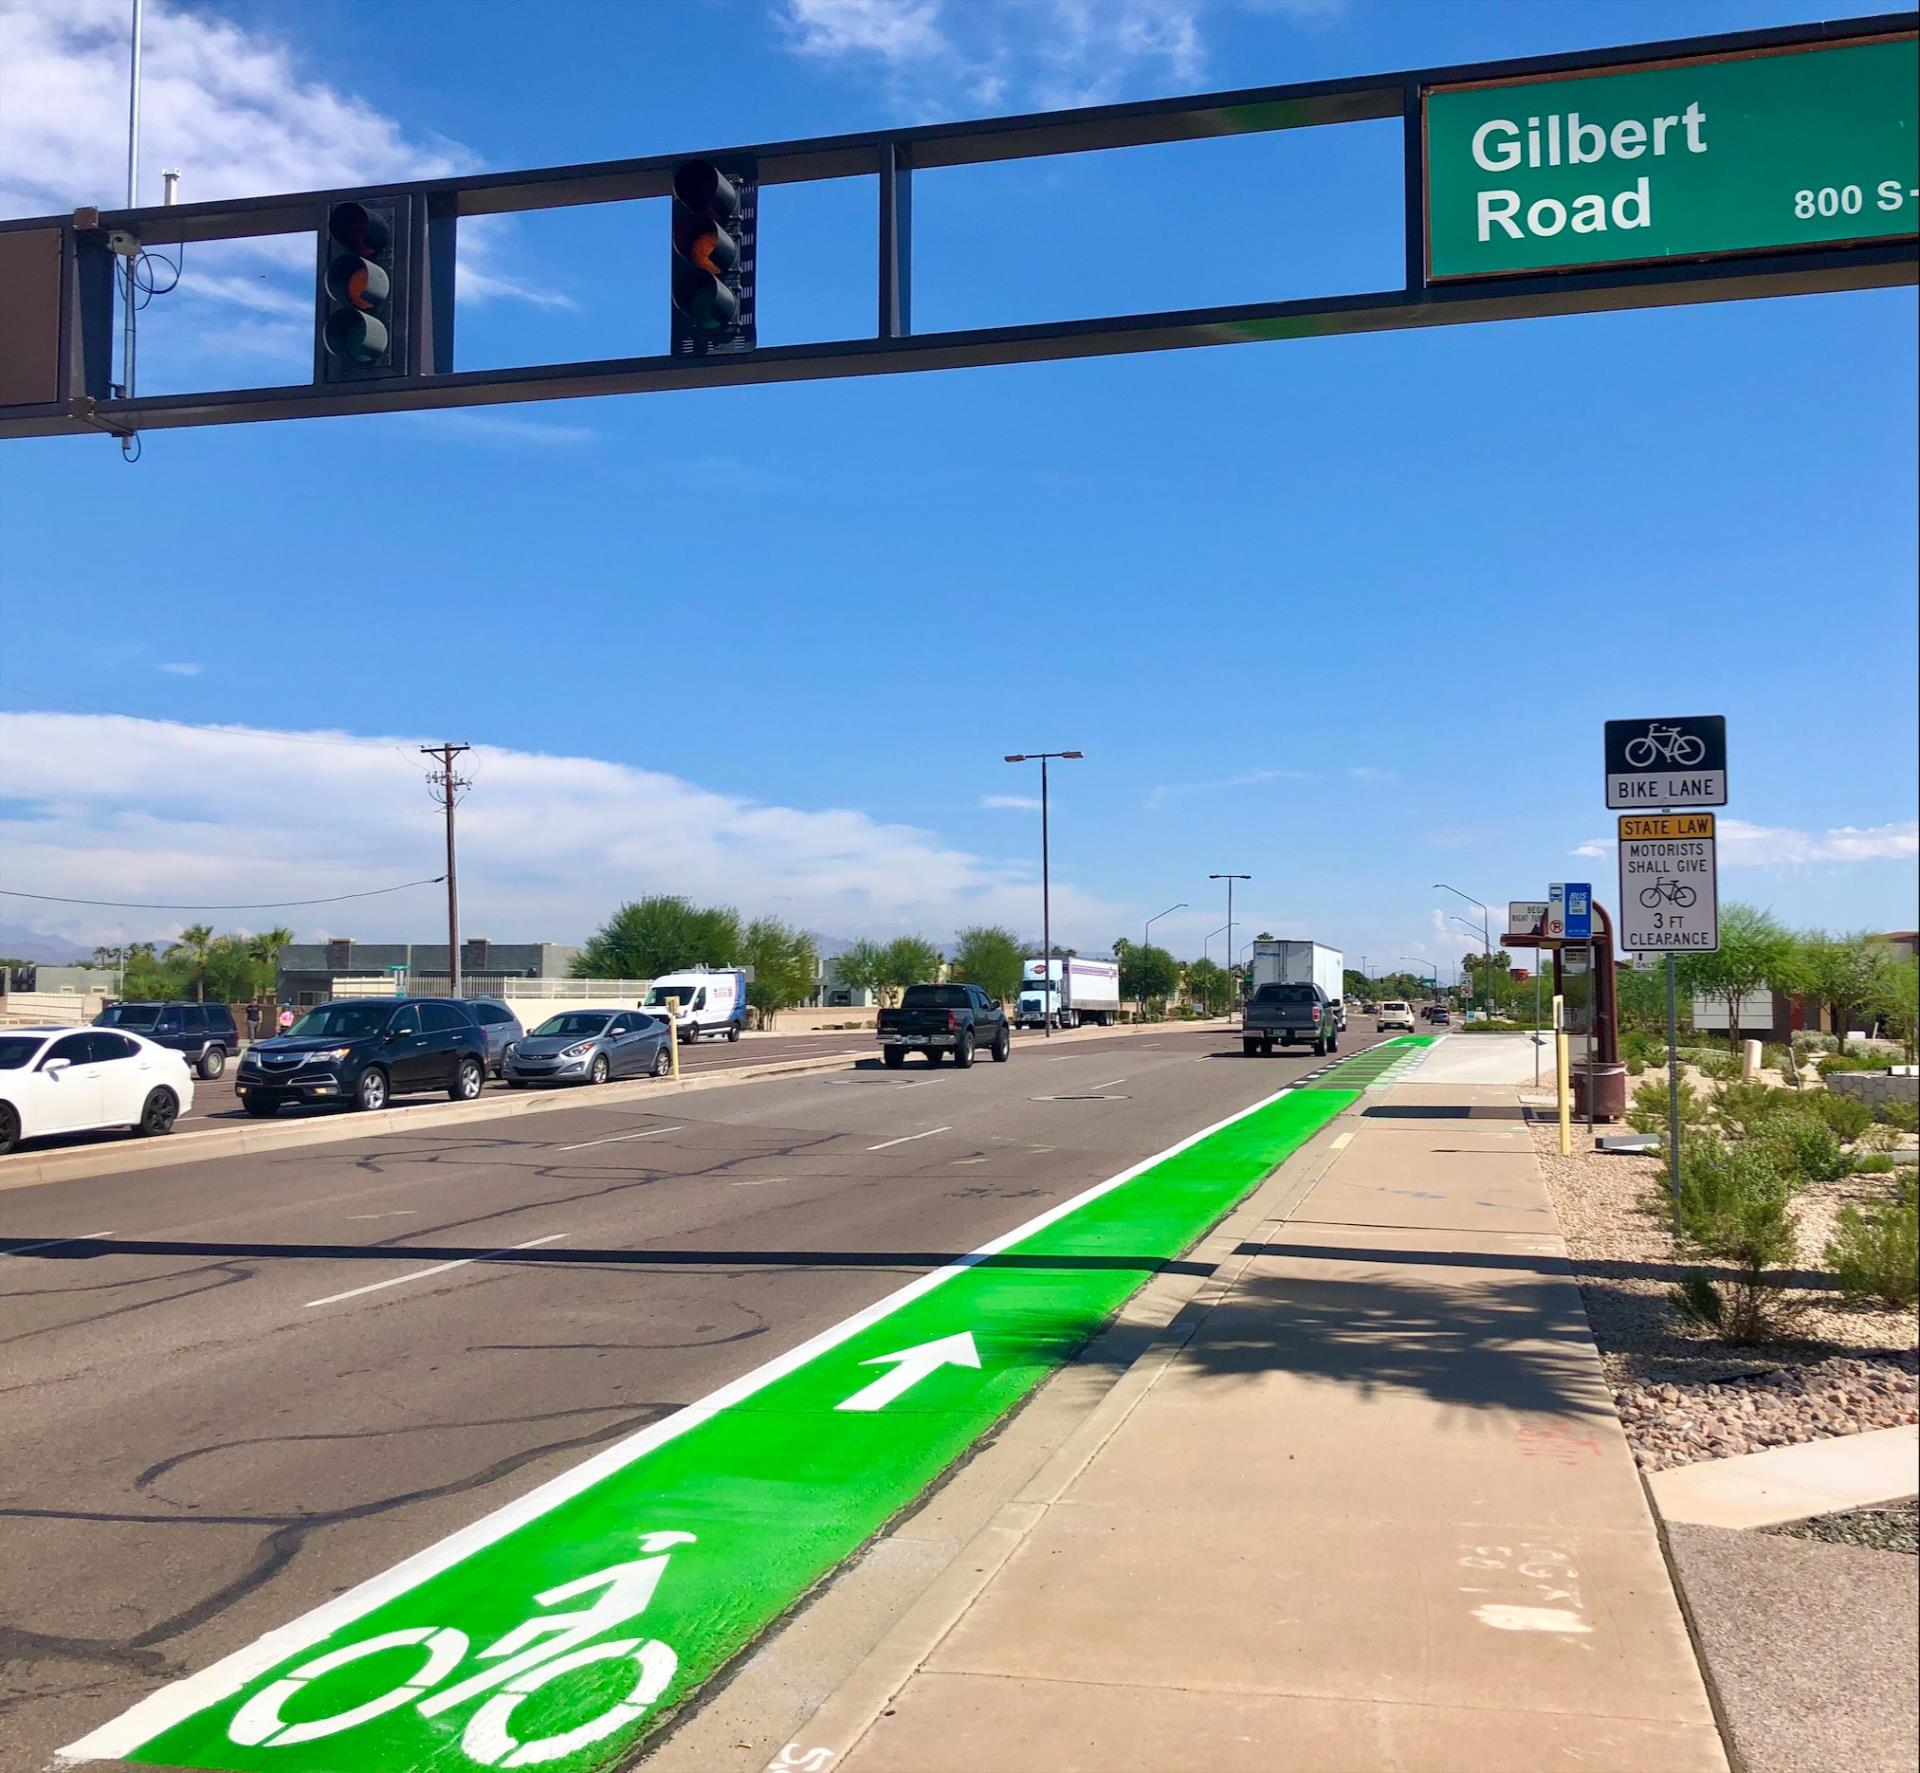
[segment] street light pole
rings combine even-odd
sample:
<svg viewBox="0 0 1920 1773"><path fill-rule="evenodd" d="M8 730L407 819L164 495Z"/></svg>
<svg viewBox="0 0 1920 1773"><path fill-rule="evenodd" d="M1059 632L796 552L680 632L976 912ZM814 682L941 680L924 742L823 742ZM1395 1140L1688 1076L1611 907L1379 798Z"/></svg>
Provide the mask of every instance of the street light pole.
<svg viewBox="0 0 1920 1773"><path fill-rule="evenodd" d="M1143 950L1150 946L1151 924L1179 909L1187 908L1185 901L1169 907L1161 913L1147 919L1143 927ZM1143 1020L1146 1014L1144 993L1137 1012Z"/></svg>
<svg viewBox="0 0 1920 1773"><path fill-rule="evenodd" d="M1482 914L1482 924L1484 967L1482 984L1484 993L1490 995L1491 987L1491 961L1490 914L1488 906L1447 883L1433 883L1435 890L1446 890L1479 908ZM1490 1002L1482 1006L1491 1011Z"/></svg>
<svg viewBox="0 0 1920 1773"><path fill-rule="evenodd" d="M1250 880L1253 876L1243 873L1214 873L1209 875L1210 880L1225 880L1227 884L1227 922L1225 929L1227 934L1228 976L1228 997L1230 1014L1235 998L1232 974L1234 947L1232 937L1233 921L1233 885L1236 880Z"/></svg>
<svg viewBox="0 0 1920 1773"><path fill-rule="evenodd" d="M1079 750L1064 750L1055 752L1005 755L1004 761L1011 763L1038 761L1041 766L1043 929L1043 981L1047 992L1046 1007L1043 1011L1043 1038L1049 1038L1057 1011L1058 995L1052 970L1053 957L1050 930L1050 878L1048 764L1051 759L1081 759L1085 754Z"/></svg>

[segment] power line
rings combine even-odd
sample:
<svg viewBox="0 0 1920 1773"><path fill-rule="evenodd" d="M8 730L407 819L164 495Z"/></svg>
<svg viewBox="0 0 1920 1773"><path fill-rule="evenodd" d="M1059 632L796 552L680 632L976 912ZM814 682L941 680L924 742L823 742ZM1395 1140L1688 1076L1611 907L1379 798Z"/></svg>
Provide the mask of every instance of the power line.
<svg viewBox="0 0 1920 1773"><path fill-rule="evenodd" d="M0 888L0 895L45 902L108 908L171 911L233 911L286 909L328 904L385 895L426 885L439 884L449 877L443 875L386 887L334 896L293 901L240 904L166 904L110 901L52 895Z"/></svg>

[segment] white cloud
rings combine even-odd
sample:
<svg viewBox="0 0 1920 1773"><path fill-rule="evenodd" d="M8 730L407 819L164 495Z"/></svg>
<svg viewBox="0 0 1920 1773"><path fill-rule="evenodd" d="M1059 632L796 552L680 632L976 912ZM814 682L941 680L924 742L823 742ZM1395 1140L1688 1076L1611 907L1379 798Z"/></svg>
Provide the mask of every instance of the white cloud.
<svg viewBox="0 0 1920 1773"><path fill-rule="evenodd" d="M161 662L156 668L163 673L184 677L200 676L203 667L195 662L183 661Z"/></svg>
<svg viewBox="0 0 1920 1773"><path fill-rule="evenodd" d="M162 168L180 168L182 202L445 176L479 169L481 157L459 143L410 131L360 98L305 74L288 44L264 30L170 0L149 0L144 17L140 203L160 201ZM6 44L4 159L0 164L0 216L57 213L85 204L118 209L125 201L128 6L120 0L0 0L0 41ZM243 306L280 325L251 342L255 351L282 350L291 331L305 331L311 311L312 239L300 234L189 247L177 296L158 297L150 311L157 322L202 301ZM468 300L503 298L571 306L551 285L518 283L498 267L513 225L510 218L483 218L460 229L459 291ZM224 325L217 332L223 354L234 342Z"/></svg>
<svg viewBox="0 0 1920 1773"><path fill-rule="evenodd" d="M1724 817L1718 821L1719 859L1723 866L1776 866L1910 859L1920 855L1920 821L1893 822L1865 828L1844 826L1817 833L1786 827L1770 827Z"/></svg>
<svg viewBox="0 0 1920 1773"><path fill-rule="evenodd" d="M1767 826L1723 816L1718 819L1718 863L1723 867L1764 867L1787 868L1819 864L1841 864L1880 860L1908 860L1920 855L1920 821L1891 822L1864 828L1845 826L1814 832L1796 828ZM1570 852L1577 857L1610 857L1615 847L1613 839L1595 838L1581 842Z"/></svg>
<svg viewBox="0 0 1920 1773"><path fill-rule="evenodd" d="M991 794L981 797L979 804L983 809L1038 811L1042 807L1039 797L1010 794Z"/></svg>
<svg viewBox="0 0 1920 1773"><path fill-rule="evenodd" d="M840 63L879 74L898 108L924 112L960 100L982 107L1066 107L1107 102L1131 94L1194 87L1204 82L1208 58L1201 26L1211 0L1019 0L1012 4L990 4L985 0L774 0L773 12L793 52L817 63ZM1336 11L1342 0L1240 0L1249 8L1302 20Z"/></svg>
<svg viewBox="0 0 1920 1773"><path fill-rule="evenodd" d="M1354 766L1345 769L1328 771L1323 770L1258 768L1223 777L1184 783L1158 785L1151 789L1145 803L1149 810L1155 809L1167 799L1278 782L1346 779L1372 784L1388 783L1397 779L1397 771L1371 766Z"/></svg>
<svg viewBox="0 0 1920 1773"><path fill-rule="evenodd" d="M441 872L441 822L427 795L416 739L189 726L122 716L0 713L0 849L8 888L80 898L190 904L289 901L355 892ZM837 936L919 932L939 941L970 921L1002 922L1027 937L1038 923L1039 890L1030 865L972 855L929 831L842 808L801 809L721 794L668 774L587 757L552 756L477 744L466 760L475 783L460 814L463 923L469 932L502 940L580 940L623 899L663 890L765 911ZM441 912L437 889L286 915L301 934L428 940ZM82 942L161 934L192 918L0 901L44 932ZM1053 926L1068 942L1098 948L1135 921L1133 910L1082 892L1055 872Z"/></svg>

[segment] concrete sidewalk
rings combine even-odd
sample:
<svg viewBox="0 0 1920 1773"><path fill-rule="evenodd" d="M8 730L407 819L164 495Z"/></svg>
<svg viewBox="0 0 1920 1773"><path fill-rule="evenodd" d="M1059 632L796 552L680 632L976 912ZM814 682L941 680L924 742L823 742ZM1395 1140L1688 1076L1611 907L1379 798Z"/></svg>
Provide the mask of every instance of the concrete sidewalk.
<svg viewBox="0 0 1920 1773"><path fill-rule="evenodd" d="M1665 1773L1725 1773L1727 1763L1638 1477L1616 1419L1512 1089L1421 1083L1370 1092L1237 1215L1215 1277L1043 1470L995 1518L773 1765L833 1768L834 1773L974 1773L988 1767L1054 1772L1524 1773L1565 1764Z"/></svg>

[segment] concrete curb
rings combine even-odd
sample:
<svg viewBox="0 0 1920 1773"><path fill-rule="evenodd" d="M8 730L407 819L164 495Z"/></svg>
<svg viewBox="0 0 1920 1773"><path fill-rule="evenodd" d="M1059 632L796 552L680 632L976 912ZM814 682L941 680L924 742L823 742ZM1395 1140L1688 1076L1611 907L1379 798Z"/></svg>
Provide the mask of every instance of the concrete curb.
<svg viewBox="0 0 1920 1773"><path fill-rule="evenodd" d="M579 1089L485 1095L475 1102L424 1104L367 1115L345 1111L299 1122L266 1120L153 1140L126 1139L115 1143L0 1159L0 1193L73 1179L154 1169L235 1156L266 1155L286 1150L563 1110L670 1099L690 1092L784 1076L849 1068L868 1053L864 1050L681 1075L679 1082L647 1079L601 1086L584 1103ZM1200 1030L1215 1026L1209 1022L1162 1025L1130 1025L1065 1032L1049 1037L1052 1042L1086 1043L1161 1026Z"/></svg>

